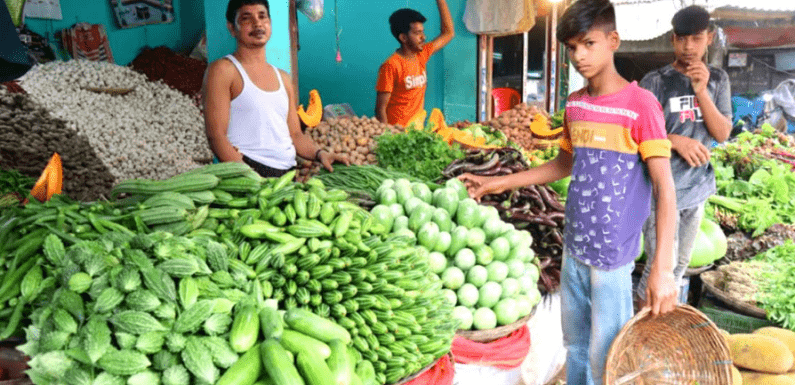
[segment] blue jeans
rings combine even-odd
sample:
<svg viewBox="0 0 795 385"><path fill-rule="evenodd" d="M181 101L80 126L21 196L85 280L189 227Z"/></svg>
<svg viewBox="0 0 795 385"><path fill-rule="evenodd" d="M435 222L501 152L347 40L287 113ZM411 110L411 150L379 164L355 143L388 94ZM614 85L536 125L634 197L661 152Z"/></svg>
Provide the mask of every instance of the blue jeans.
<svg viewBox="0 0 795 385"><path fill-rule="evenodd" d="M564 344L567 349L567 385L602 385L607 355L614 338L624 325L633 315L633 295L631 274L635 263L631 263L611 271L599 270L583 263L576 258L571 256L564 249L561 276L561 304Z"/></svg>

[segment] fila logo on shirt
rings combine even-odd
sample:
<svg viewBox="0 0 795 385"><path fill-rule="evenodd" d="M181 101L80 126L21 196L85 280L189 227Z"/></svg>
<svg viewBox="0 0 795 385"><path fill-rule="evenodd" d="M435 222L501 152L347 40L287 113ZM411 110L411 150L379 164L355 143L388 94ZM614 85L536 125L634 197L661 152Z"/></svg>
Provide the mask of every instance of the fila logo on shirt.
<svg viewBox="0 0 795 385"><path fill-rule="evenodd" d="M410 75L405 78L405 86L407 90L418 88L422 87L426 85L427 81L426 71L423 71L421 75L412 76Z"/></svg>
<svg viewBox="0 0 795 385"><path fill-rule="evenodd" d="M688 121L699 122L703 121L703 117L695 96L689 95L690 96L673 97L669 99L669 108L672 113L679 112L679 119L681 123Z"/></svg>

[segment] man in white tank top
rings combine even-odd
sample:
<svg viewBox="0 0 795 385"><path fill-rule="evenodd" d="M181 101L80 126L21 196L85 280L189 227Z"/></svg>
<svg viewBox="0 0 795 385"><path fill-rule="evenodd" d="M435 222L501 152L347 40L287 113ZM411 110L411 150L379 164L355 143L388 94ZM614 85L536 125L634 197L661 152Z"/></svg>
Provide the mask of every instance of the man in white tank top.
<svg viewBox="0 0 795 385"><path fill-rule="evenodd" d="M290 76L267 62L265 48L272 32L268 0L230 0L226 11L227 27L238 43L234 53L211 63L206 72L204 82L205 123L207 136L212 150L220 161L245 162L264 177L278 177L296 166L296 155L306 159L318 161L331 172L334 161L349 164L349 160L345 157L320 148L309 136L302 133L295 107L294 93Z"/></svg>

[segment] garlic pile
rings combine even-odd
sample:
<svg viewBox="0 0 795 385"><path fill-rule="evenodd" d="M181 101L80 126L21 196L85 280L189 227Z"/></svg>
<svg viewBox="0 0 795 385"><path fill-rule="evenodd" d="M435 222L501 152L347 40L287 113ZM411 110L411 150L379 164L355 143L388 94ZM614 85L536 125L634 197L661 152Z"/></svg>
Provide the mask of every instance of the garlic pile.
<svg viewBox="0 0 795 385"><path fill-rule="evenodd" d="M116 182L133 178L163 179L200 166L196 161L212 158L204 131L203 116L188 96L161 83L148 82L145 76L128 68L109 63L71 60L67 62L58 61L36 66L19 80L21 85L35 101L48 110L53 117L67 121L69 127L87 138L91 146L113 176ZM125 95L114 95L85 90L88 87L95 88L134 89Z"/></svg>

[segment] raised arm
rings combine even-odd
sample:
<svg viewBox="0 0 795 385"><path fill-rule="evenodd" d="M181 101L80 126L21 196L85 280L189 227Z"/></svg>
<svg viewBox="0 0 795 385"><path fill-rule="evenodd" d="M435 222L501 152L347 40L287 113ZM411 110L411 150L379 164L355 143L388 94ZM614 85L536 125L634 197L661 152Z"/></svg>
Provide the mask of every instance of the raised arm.
<svg viewBox="0 0 795 385"><path fill-rule="evenodd" d="M453 38L455 34L453 20L447 4L446 0L437 0L437 5L439 10L441 25L441 31L439 36L432 40L433 48L434 53L448 44Z"/></svg>
<svg viewBox="0 0 795 385"><path fill-rule="evenodd" d="M242 162L242 155L231 143L228 139L227 134L230 115L231 93L231 86L234 73L234 67L228 60L222 59L212 63L206 71L203 83L203 92L205 127L207 138L212 151L221 162Z"/></svg>

